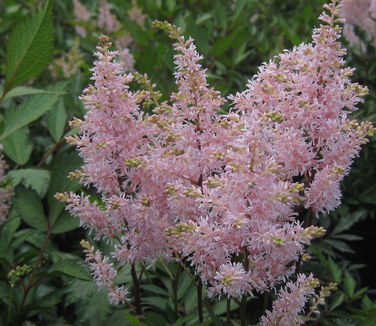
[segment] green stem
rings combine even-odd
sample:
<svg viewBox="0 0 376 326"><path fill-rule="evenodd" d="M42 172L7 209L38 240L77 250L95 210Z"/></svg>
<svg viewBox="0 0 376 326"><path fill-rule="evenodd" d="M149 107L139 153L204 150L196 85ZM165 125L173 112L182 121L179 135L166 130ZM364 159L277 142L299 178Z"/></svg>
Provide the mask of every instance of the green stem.
<svg viewBox="0 0 376 326"><path fill-rule="evenodd" d="M245 295L243 295L240 305L240 318L241 326L245 326L247 325L246 314L246 307L247 299Z"/></svg>
<svg viewBox="0 0 376 326"><path fill-rule="evenodd" d="M240 318L241 326L245 326L247 325L246 310L247 298L244 294L240 303ZM249 252L247 248L248 247L244 247L243 254L244 264L244 268L247 272L249 269L249 259L248 261Z"/></svg>
<svg viewBox="0 0 376 326"><path fill-rule="evenodd" d="M178 315L178 284L180 273L180 267L178 263L177 265L177 269L175 277L173 281L173 285L174 297L175 310L175 314Z"/></svg>
<svg viewBox="0 0 376 326"><path fill-rule="evenodd" d="M226 311L226 315L227 321L228 326L232 326L231 317L231 299L229 296L227 299Z"/></svg>
<svg viewBox="0 0 376 326"><path fill-rule="evenodd" d="M131 267L131 274L133 282L134 297L134 301L137 315L142 315L141 299L140 292L140 280L138 279L135 267L135 264L132 264Z"/></svg>
<svg viewBox="0 0 376 326"><path fill-rule="evenodd" d="M199 322L201 323L204 321L203 316L203 308L202 295L203 285L201 279L199 279L198 282L197 288L198 312Z"/></svg>

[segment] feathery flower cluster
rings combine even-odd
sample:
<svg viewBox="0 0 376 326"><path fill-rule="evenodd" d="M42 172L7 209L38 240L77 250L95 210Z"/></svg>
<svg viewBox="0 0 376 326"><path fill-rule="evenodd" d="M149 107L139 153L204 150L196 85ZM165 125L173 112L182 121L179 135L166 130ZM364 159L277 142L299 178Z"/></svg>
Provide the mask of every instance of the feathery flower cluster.
<svg viewBox="0 0 376 326"><path fill-rule="evenodd" d="M7 184L6 179L5 171L8 167L6 163L3 158L3 155L1 154L2 150L2 145L0 145L0 226L4 223L8 214L11 204L11 199L13 195L13 187Z"/></svg>
<svg viewBox="0 0 376 326"><path fill-rule="evenodd" d="M285 288L281 289L276 300L273 303L272 311L267 311L260 321L260 326L299 326L304 324L305 322L303 318L299 316L304 310L304 306L308 299L315 294L315 289L320 283L315 279L311 275L307 277L303 274L299 274L295 283L288 282Z"/></svg>
<svg viewBox="0 0 376 326"><path fill-rule="evenodd" d="M87 10L85 6L83 6L79 0L73 0L73 4L74 14L77 21L84 22L89 22L90 18L90 14L88 10ZM86 37L87 35L86 29L82 26L76 25L75 28L77 34L83 37Z"/></svg>
<svg viewBox="0 0 376 326"><path fill-rule="evenodd" d="M122 25L111 11L111 7L107 0L100 0L99 5L99 10L96 25L106 33L108 34L115 33L116 35L115 43L119 53L118 57L123 66L123 72L129 72L134 70L134 59L128 48L132 42L132 38L126 31L122 30ZM86 7L81 4L79 0L73 0L74 12L77 23L78 22L90 23L90 14ZM144 27L146 17L138 6L134 0L131 8L128 12L129 19L142 27ZM83 37L86 37L87 31L84 26L77 25L75 26L77 34ZM74 63L68 62L72 65ZM64 56L61 60L63 60Z"/></svg>
<svg viewBox="0 0 376 326"><path fill-rule="evenodd" d="M86 259L89 263L89 267L93 275L95 281L99 288L105 288L109 290L109 294L108 294L110 302L116 304L124 303L126 300L127 291L124 287L120 287L115 284L115 280L117 272L114 268L112 263L110 263L108 257L103 257L100 250L96 250L86 241L82 240L81 243L82 246L86 255Z"/></svg>
<svg viewBox="0 0 376 326"><path fill-rule="evenodd" d="M68 139L69 143L75 144L85 163L76 174L83 185L95 187L100 197L95 200L83 194L58 194L59 198L65 199L72 214L80 217L82 226L91 230L97 239L106 238L115 243L112 258L120 265L163 258L174 260L183 258L193 266L203 282L207 284L210 296L223 294L234 297L268 291L289 278L295 271L295 265L312 239L324 235L324 230L313 226L305 227L297 220L298 212L325 213L335 209L340 203L340 181L348 172L352 161L374 130L370 123L350 120L348 116L367 93L367 89L349 80L353 70L344 66L344 51L338 40L342 31L335 18L338 13L337 0L332 0L320 18L325 23L313 31L313 43L301 45L280 55L260 68L259 73L250 80L245 91L231 97L233 104L227 114L218 114L226 100L207 83L205 71L199 63L201 59L191 38L187 40L170 24L157 22L155 26L166 30L174 41L177 90L168 101L160 102L160 94L147 78L138 74L123 74L121 65L113 60L118 54L109 50L110 45L105 37L101 39L92 76L93 84L86 89L81 99L88 111L83 121L75 119L71 126L80 126L81 133ZM307 297L312 294L308 279L300 276L296 285L290 284L284 294L292 300L291 308L285 307L281 300L275 303L276 311L289 310L292 316L301 311ZM133 79L143 86L142 91L131 91L129 84ZM153 114L146 114L141 107L153 104ZM298 325L298 320L286 314L287 319ZM273 311L265 320L276 318Z"/></svg>
<svg viewBox="0 0 376 326"><path fill-rule="evenodd" d="M364 42L360 39L356 32L355 28L357 27L363 30L368 36L374 45L376 45L376 0L342 0L342 5L341 9L339 13L340 17L346 20L344 27L344 35L350 43L352 45L358 47L362 50L365 50L365 46Z"/></svg>

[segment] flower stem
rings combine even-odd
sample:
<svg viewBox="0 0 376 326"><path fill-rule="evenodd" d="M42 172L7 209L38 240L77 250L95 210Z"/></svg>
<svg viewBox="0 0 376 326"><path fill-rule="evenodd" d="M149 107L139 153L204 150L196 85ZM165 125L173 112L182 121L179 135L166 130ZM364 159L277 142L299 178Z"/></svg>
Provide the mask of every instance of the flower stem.
<svg viewBox="0 0 376 326"><path fill-rule="evenodd" d="M173 281L173 285L174 297L175 310L175 314L178 315L178 284L180 272L180 267L178 263L177 265L177 269L175 277Z"/></svg>
<svg viewBox="0 0 376 326"><path fill-rule="evenodd" d="M134 297L134 301L137 315L142 315L141 299L140 294L140 280L138 279L135 267L135 264L132 264L131 267L131 272L133 283Z"/></svg>
<svg viewBox="0 0 376 326"><path fill-rule="evenodd" d="M198 280L197 291L198 308L198 312L199 322L201 323L204 321L203 316L203 309L202 294L202 290L203 286L202 281L201 279Z"/></svg>

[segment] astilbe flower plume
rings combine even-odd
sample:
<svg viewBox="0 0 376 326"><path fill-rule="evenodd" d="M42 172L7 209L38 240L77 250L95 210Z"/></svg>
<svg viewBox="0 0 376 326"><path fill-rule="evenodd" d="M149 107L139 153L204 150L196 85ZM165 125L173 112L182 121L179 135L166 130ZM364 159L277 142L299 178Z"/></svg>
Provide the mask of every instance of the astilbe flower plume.
<svg viewBox="0 0 376 326"><path fill-rule="evenodd" d="M340 17L346 20L344 27L344 35L351 45L360 48L363 52L366 47L364 42L361 40L356 32L356 28L360 28L367 36L374 46L376 45L376 0L342 0L342 5L341 9L339 13Z"/></svg>
<svg viewBox="0 0 376 326"><path fill-rule="evenodd" d="M331 211L340 204L340 183L360 149L374 131L370 123L350 120L349 115L366 94L368 89L350 81L353 70L344 66L344 52L338 40L342 31L335 18L339 9L334 0L320 18L324 23L314 30L312 43L301 45L283 53L260 67L259 73L250 80L245 91L231 97L232 105L227 114L218 114L226 100L208 84L205 71L199 62L201 58L191 38L185 39L173 25L157 22L155 26L166 30L174 41L177 91L165 102L160 103L160 94L146 76L122 72L122 66L114 60L118 53L110 51L108 40L103 37L97 50L91 85L84 92L82 99L87 110L84 120L75 119L71 125L80 127L80 133L68 139L70 143L75 144L84 162L82 170L75 173L83 185L94 186L100 199L93 200L84 194L58 194L58 198L65 199L72 214L80 217L82 226L91 230L97 239L109 239L114 244L111 259L119 265L132 264L141 261L152 262L160 258L172 260L183 259L194 267L203 282L207 284L210 295L223 294L237 298L270 290L292 276L297 262L312 239L325 233L322 229L312 226L305 227L297 220L298 212L306 211L312 216ZM274 309L295 315L302 311L307 298L314 291L306 285L310 278L299 276L296 284L289 283L279 296L294 297L293 305L287 307L277 300ZM133 92L129 85L134 79L145 89ZM153 105L153 114L145 114L142 104ZM262 322L273 319L277 312L266 314ZM299 320L285 316L283 320Z"/></svg>
<svg viewBox="0 0 376 326"><path fill-rule="evenodd" d="M3 151L2 145L0 145L0 226L5 222L10 208L11 206L11 199L13 195L13 190L14 190L12 186L8 184L5 172L8 167L4 159L2 153L2 149Z"/></svg>

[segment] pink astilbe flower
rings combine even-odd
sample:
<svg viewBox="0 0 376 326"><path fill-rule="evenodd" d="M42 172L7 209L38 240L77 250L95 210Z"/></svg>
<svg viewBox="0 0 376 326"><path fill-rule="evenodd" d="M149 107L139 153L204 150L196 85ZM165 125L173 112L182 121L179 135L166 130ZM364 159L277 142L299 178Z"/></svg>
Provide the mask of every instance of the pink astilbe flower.
<svg viewBox="0 0 376 326"><path fill-rule="evenodd" d="M210 289L209 295L219 294L223 293L230 297L241 298L243 294L248 292L248 287L250 287L246 272L244 269L242 264L238 263L236 264L228 264L222 265L214 278L215 281L213 285Z"/></svg>
<svg viewBox="0 0 376 326"><path fill-rule="evenodd" d="M108 0L100 0L99 8L98 21L98 26L103 29L106 33L111 33L119 29L121 25L120 24L116 17L116 16L111 13L111 8L107 1Z"/></svg>
<svg viewBox="0 0 376 326"><path fill-rule="evenodd" d="M309 298L315 294L314 288L317 286L317 281L312 276L306 277L305 275L299 274L295 283L288 282L285 287L280 290L277 298L273 303L272 311L267 311L265 315L260 320L260 326L299 326L305 323L304 319L298 315L304 312L304 308Z"/></svg>
<svg viewBox="0 0 376 326"><path fill-rule="evenodd" d="M303 227L296 217L304 209L314 215L332 210L340 204L340 183L360 149L374 131L371 123L351 121L348 116L366 94L366 88L349 81L353 70L344 66L344 51L339 42L341 29L335 22L338 9L334 0L321 17L324 24L314 30L312 43L304 44L282 54L260 67L259 73L250 80L245 91L232 96L229 112L222 115L218 113L225 102L220 93L210 87L193 39L182 37L177 29L167 23L156 22L156 26L166 30L174 41L177 89L166 102L160 102L160 94L146 77L136 73L123 73L123 66L114 58L119 54L109 50L110 45L104 36L101 40L92 76L93 84L85 90L82 99L87 110L84 121L75 119L71 126L80 126L80 133L67 140L75 145L84 161L82 171L75 173L82 184L96 188L100 200L93 200L85 195L61 194L56 197L65 199L72 214L80 217L82 225L88 228L99 237L110 238L115 245L111 255L121 265L143 261L152 262L160 258L174 261L180 259L192 265L212 295L223 294L236 297L269 291L290 278L295 272L296 264L313 238L324 234L321 229L313 226ZM288 284L291 293L297 293L294 309L290 310L292 315L300 312L308 295L312 292L306 285L304 277L300 275L297 285ZM128 84L133 80L141 84L142 90L133 92ZM142 105L152 106L152 114L143 113Z"/></svg>
<svg viewBox="0 0 376 326"><path fill-rule="evenodd" d="M73 1L75 20L83 22L88 22L90 19L90 14L88 10L87 10L85 6L83 6L79 0L73 0ZM75 28L77 34L83 37L86 37L87 33L86 29L82 26L76 25Z"/></svg>
<svg viewBox="0 0 376 326"><path fill-rule="evenodd" d="M134 71L134 67L135 61L133 56L130 52L128 48L124 48L123 50L119 51L120 64L121 62L123 69L124 72L130 72Z"/></svg>
<svg viewBox="0 0 376 326"><path fill-rule="evenodd" d="M145 27L145 22L146 16L138 6L136 1L132 1L132 6L130 10L128 10L128 16L130 20L138 24L139 26L144 27Z"/></svg>
<svg viewBox="0 0 376 326"><path fill-rule="evenodd" d="M119 287L115 284L115 280L117 272L112 263L109 262L109 258L103 256L100 250L95 250L89 243L85 241L81 241L81 245L84 247L86 255L86 259L89 263L89 267L95 281L99 288L104 288L108 290L108 294L110 302L116 304L124 303L126 301L127 291L123 286Z"/></svg>
<svg viewBox="0 0 376 326"><path fill-rule="evenodd" d="M344 35L350 43L350 44L359 48L364 51L365 49L365 44L358 36L355 32L355 27L361 28L368 36L374 45L376 45L376 0L342 0L341 4L342 6L338 16L346 20L344 28Z"/></svg>
<svg viewBox="0 0 376 326"><path fill-rule="evenodd" d="M3 158L2 151L2 145L0 145L0 226L4 223L9 212L9 211L11 204L11 199L13 196L13 187L7 184L6 180L6 176L5 172L8 167L6 163Z"/></svg>

